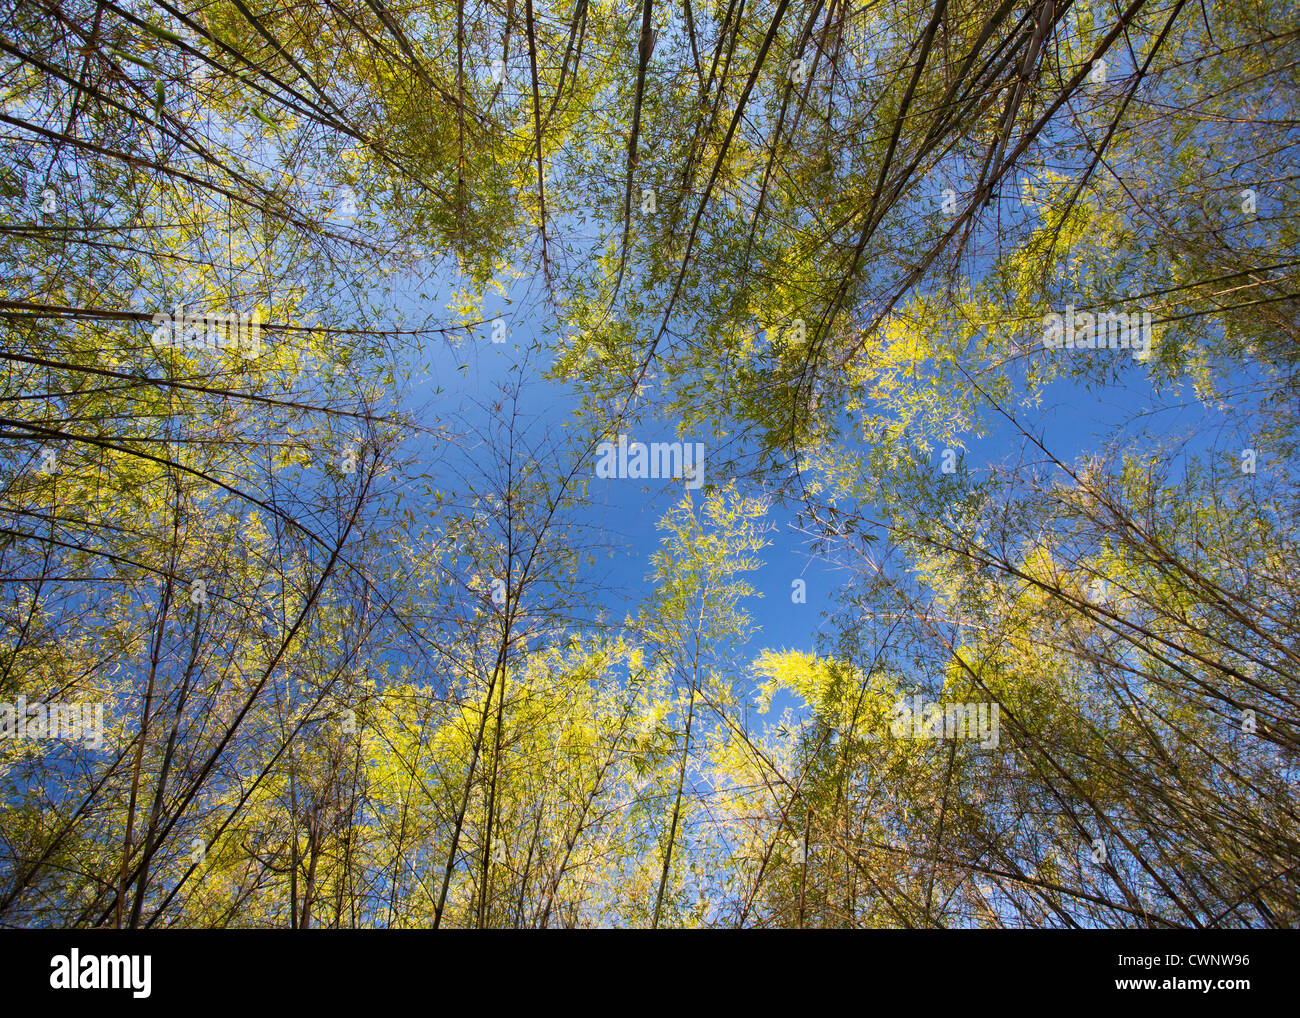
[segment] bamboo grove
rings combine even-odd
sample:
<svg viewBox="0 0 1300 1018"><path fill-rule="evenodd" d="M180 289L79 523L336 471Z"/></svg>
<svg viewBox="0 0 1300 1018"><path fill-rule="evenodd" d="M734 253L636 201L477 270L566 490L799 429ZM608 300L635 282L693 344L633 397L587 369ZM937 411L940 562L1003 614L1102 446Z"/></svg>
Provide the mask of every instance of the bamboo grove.
<svg viewBox="0 0 1300 1018"><path fill-rule="evenodd" d="M1300 11L1276 0L299 0L15 0L0 14L0 702L103 704L103 740L0 738L0 925L63 927L1288 927L1300 922L1300 569L1297 149ZM628 545L601 515L593 448L659 421L708 447L708 484L672 494L652 548ZM791 603L791 578L762 567L775 542L804 546L842 581L823 617L806 608L815 653L763 645L755 599ZM1063 310L1147 313L1145 356L1044 349L1039 322ZM891 735L894 704L916 698L997 705L998 745ZM156 343L158 317L228 310L254 315L256 350ZM504 327L521 339L508 377L477 391L452 369ZM564 427L537 427L528 401L538 385L572 395ZM1115 402L1108 430L1085 435L1071 407L1077 393ZM628 602L613 595L628 555L650 579Z"/></svg>

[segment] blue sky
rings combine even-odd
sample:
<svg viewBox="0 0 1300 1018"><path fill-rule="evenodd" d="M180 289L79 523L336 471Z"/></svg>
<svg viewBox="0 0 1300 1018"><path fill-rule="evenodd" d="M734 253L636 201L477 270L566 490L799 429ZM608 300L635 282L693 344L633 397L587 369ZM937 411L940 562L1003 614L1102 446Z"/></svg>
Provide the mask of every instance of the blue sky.
<svg viewBox="0 0 1300 1018"><path fill-rule="evenodd" d="M519 384L521 410L536 441L562 434L580 403L575 393L542 376L551 356L544 350L546 322L541 280L524 278L508 290L508 298L488 297L482 318L502 318L508 327L501 343L493 343L490 323L450 346L438 338L402 355L412 374L401 404L428 425L456 418L470 428L485 426L489 416L485 409L503 385ZM1146 367L1125 354L1117 381L1089 387L1070 379L1058 379L1043 388L1040 408L1016 411L1018 420L1064 462L1112 443L1142 445L1183 429L1209 411L1185 381L1156 394ZM826 624L823 614L848 575L827 560L812 557L802 537L791 529L792 514L776 506L771 515L770 543L761 554L765 566L748 578L761 594L746 605L757 630L738 656L749 661L763 648L814 650L817 632ZM612 623L620 619L649 591L650 555L661 546L656 522L682 496L683 482L624 480L594 481L595 450L587 456L591 503L578 520L586 532L600 531L615 552L595 567L604 588L600 603ZM986 405L980 420L986 434L964 436L966 467L977 479L989 466L1015 464L1026 442L1011 424ZM398 288L411 296L398 307L410 326L447 321L446 305L455 287L450 280L403 281ZM432 462L474 453L447 449L434 438L420 438L413 448L421 460ZM644 441L677 440L676 422L663 420L631 438ZM1104 357L1115 354L1092 351L1039 351L1034 356ZM792 603L790 586L796 577L806 580L806 603ZM1145 418L1143 411L1159 404L1167 408ZM713 484L727 479L710 472L706 479ZM1042 455L1031 449L1024 456L1039 461ZM941 448L933 452L937 468Z"/></svg>

